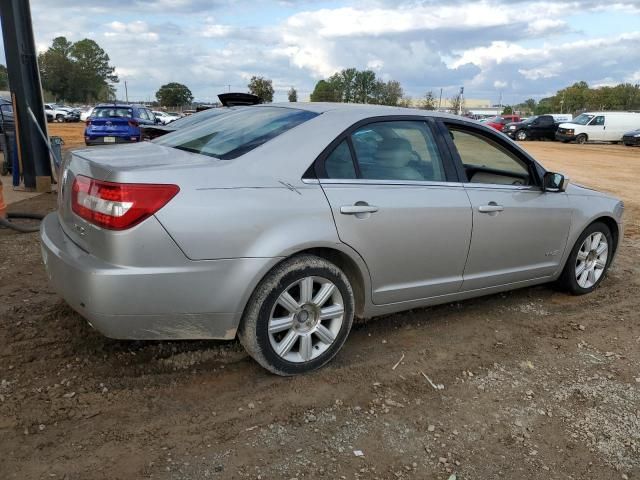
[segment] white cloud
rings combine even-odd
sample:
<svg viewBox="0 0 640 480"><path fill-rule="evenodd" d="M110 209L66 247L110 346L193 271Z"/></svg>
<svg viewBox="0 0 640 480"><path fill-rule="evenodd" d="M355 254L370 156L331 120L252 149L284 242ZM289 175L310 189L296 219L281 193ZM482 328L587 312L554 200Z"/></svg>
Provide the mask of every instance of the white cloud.
<svg viewBox="0 0 640 480"><path fill-rule="evenodd" d="M31 0L38 50L44 50L55 36L63 35L74 41L87 37L95 39L108 53L119 74L128 80L130 97L149 98L162 83L179 81L190 86L198 98L212 99L230 83L233 89L243 90L251 74L263 75L273 79L282 100L291 84L297 87L303 99L317 80L346 67L369 68L382 78L399 80L409 94L417 96L430 89L467 87L466 95L487 98L504 89L505 96L522 97L551 93L569 83L583 79L591 83L628 81L640 83L640 1L618 1L606 5L599 0L552 1L548 0L453 0L449 2L430 0L344 0L339 7L318 8L310 1L290 0L285 6L296 13L273 20L272 5L278 5L277 15L282 15L282 2L260 0L258 4L228 0L110 0L109 5L77 0ZM584 26L585 16L597 21L599 12L638 16L637 28L620 35L618 25L611 25L609 34L594 38ZM578 12L582 18L580 28L575 27L572 16Z"/></svg>

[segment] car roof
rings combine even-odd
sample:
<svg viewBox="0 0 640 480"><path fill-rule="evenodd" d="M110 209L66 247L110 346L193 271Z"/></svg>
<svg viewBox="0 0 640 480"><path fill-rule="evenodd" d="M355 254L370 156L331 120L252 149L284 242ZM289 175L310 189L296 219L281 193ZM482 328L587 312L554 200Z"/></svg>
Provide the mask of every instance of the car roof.
<svg viewBox="0 0 640 480"><path fill-rule="evenodd" d="M322 102L278 102L251 106L250 108L264 108L273 107L297 109L318 113L332 112L343 112L357 115L359 114L364 118L370 116L393 115L415 115L429 117L447 118L461 120L465 120L466 118L442 112L424 110L415 108L411 108L366 104L344 103Z"/></svg>
<svg viewBox="0 0 640 480"><path fill-rule="evenodd" d="M108 108L149 108L142 105L134 104L111 103L103 103L95 106L94 108L99 108L103 107Z"/></svg>

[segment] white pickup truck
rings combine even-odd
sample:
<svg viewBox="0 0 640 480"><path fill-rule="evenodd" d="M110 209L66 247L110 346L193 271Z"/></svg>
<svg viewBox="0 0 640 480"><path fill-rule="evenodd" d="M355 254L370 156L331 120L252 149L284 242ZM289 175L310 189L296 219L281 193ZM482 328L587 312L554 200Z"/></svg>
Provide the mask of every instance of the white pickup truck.
<svg viewBox="0 0 640 480"><path fill-rule="evenodd" d="M52 103L44 103L46 117L48 122L56 121L57 122L64 122L65 117L68 112L62 109L57 105Z"/></svg>

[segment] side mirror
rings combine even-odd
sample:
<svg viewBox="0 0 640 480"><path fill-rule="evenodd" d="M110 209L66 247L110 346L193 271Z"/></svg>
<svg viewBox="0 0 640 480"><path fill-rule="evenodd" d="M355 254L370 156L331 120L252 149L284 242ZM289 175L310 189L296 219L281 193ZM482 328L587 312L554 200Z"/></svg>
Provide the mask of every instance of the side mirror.
<svg viewBox="0 0 640 480"><path fill-rule="evenodd" d="M543 179L543 191L562 192L566 191L569 183L569 179L563 175L558 173L550 172L545 172Z"/></svg>

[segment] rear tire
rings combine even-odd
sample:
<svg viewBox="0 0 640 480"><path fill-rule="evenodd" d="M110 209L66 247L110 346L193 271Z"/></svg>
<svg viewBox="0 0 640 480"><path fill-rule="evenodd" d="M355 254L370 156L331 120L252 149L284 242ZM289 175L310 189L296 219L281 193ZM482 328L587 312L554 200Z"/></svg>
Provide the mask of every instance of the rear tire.
<svg viewBox="0 0 640 480"><path fill-rule="evenodd" d="M576 140L575 140L577 144L584 144L586 143L588 139L587 135L583 134L579 134L576 138Z"/></svg>
<svg viewBox="0 0 640 480"><path fill-rule="evenodd" d="M611 262L614 247L613 238L610 230L604 223L596 222L584 230L576 242L568 258L562 273L558 281L558 286L574 295L582 295L593 292L605 277Z"/></svg>
<svg viewBox="0 0 640 480"><path fill-rule="evenodd" d="M260 283L252 295L245 310L238 332L239 340L249 354L264 368L277 375L288 376L307 373L320 368L334 358L345 342L352 326L354 314L354 297L352 288L347 277L338 267L326 260L313 255L304 254L287 259L272 269Z"/></svg>

